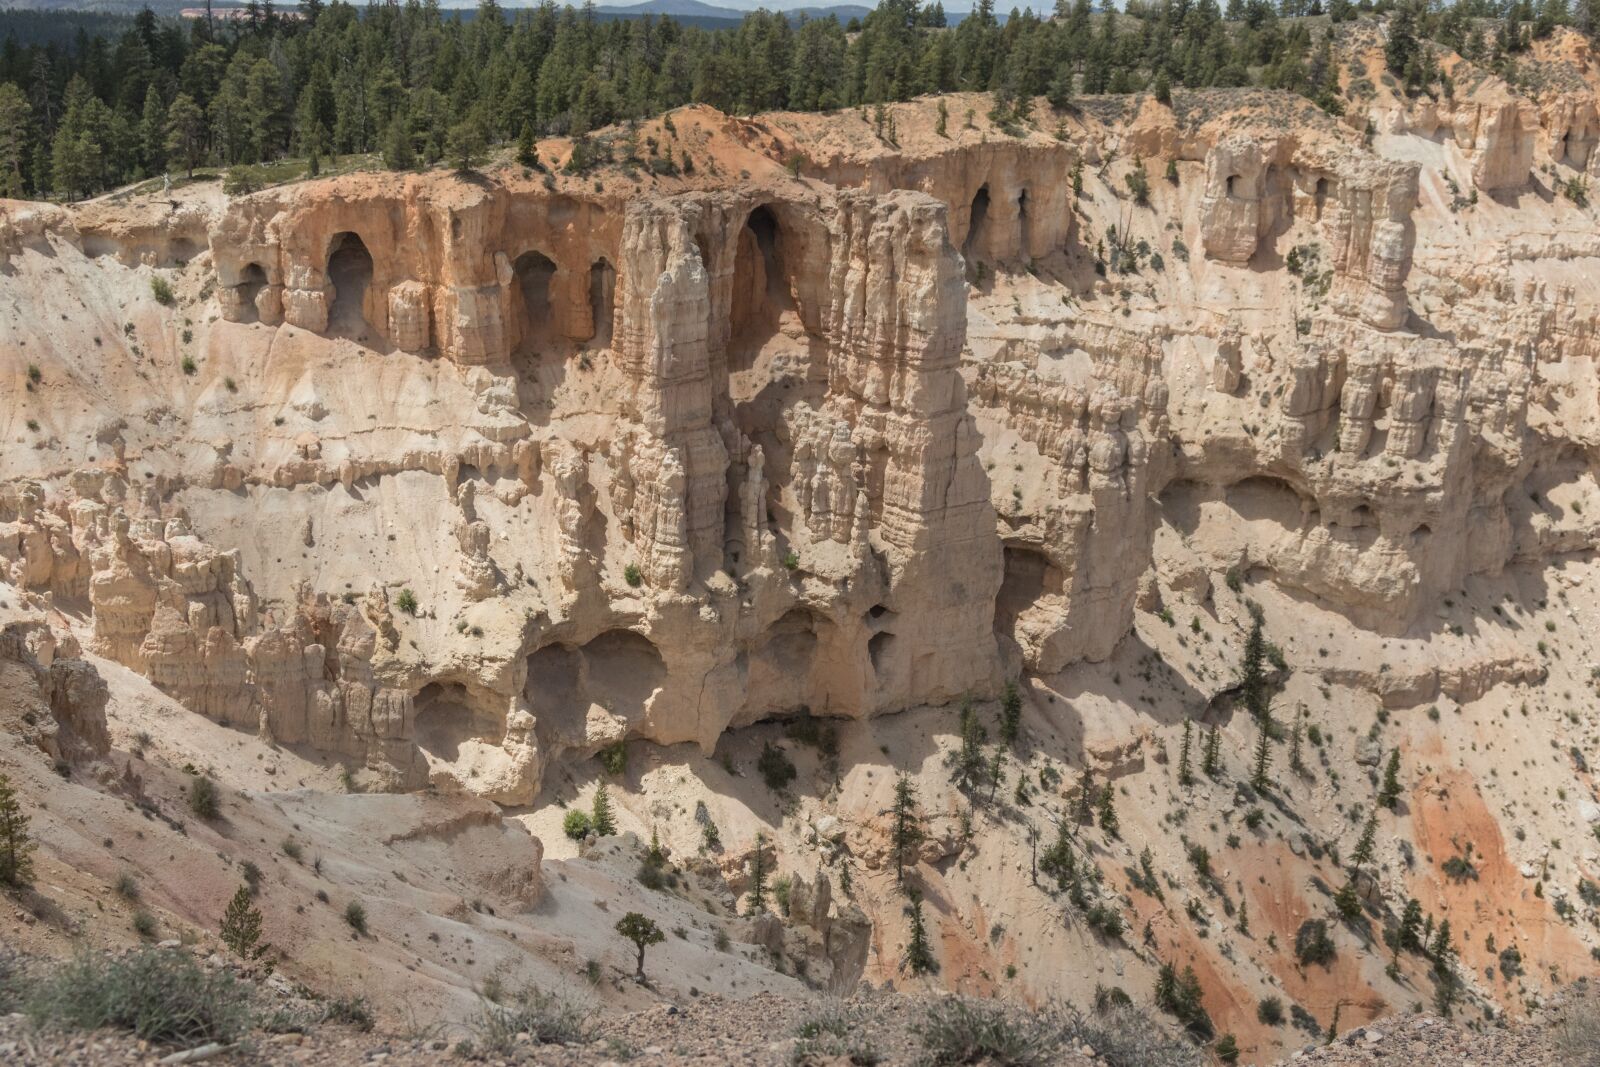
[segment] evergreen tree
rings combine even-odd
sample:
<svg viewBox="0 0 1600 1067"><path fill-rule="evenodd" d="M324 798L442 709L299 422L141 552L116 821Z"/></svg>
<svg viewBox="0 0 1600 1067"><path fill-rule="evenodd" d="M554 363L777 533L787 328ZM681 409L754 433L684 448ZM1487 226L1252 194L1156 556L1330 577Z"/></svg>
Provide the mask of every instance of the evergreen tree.
<svg viewBox="0 0 1600 1067"><path fill-rule="evenodd" d="M445 153L459 171L471 171L483 160L487 147L487 135L485 125L481 117L475 113L451 127Z"/></svg>
<svg viewBox="0 0 1600 1067"><path fill-rule="evenodd" d="M1245 707L1258 722L1263 722L1269 714L1264 665L1266 646L1263 630L1263 621L1259 612L1252 612L1253 621L1243 652L1240 686Z"/></svg>
<svg viewBox="0 0 1600 1067"><path fill-rule="evenodd" d="M1250 932L1249 925L1247 901L1241 899L1238 913L1237 924L1237 929L1240 934L1244 936L1249 936Z"/></svg>
<svg viewBox="0 0 1600 1067"><path fill-rule="evenodd" d="M597 786L592 804L591 825L594 833L599 837L611 836L617 833L617 829L606 783L602 780Z"/></svg>
<svg viewBox="0 0 1600 1067"><path fill-rule="evenodd" d="M156 85L151 85L146 93L139 129L140 152L146 174L154 174L164 170L166 155L166 121L167 113Z"/></svg>
<svg viewBox="0 0 1600 1067"><path fill-rule="evenodd" d="M384 138L384 146L382 154L384 165L391 170L402 171L412 169L416 163L415 150L413 145L409 118L404 114L397 114L391 121Z"/></svg>
<svg viewBox="0 0 1600 1067"><path fill-rule="evenodd" d="M644 970L645 952L647 946L663 942L665 938L658 925L651 919L639 912L628 912L617 922L615 929L622 936L633 943L637 951L636 970L636 979L643 983L646 979Z"/></svg>
<svg viewBox="0 0 1600 1067"><path fill-rule="evenodd" d="M253 895L248 884L241 884L227 906L220 927L220 937L224 944L240 958L248 962L258 961L269 952L271 945L261 942L263 917L259 909L254 906L252 899Z"/></svg>
<svg viewBox="0 0 1600 1067"><path fill-rule="evenodd" d="M907 891L908 901L904 911L910 922L909 938L905 955L905 964L913 975L937 973L938 965L931 949L924 920L921 893L914 889Z"/></svg>
<svg viewBox="0 0 1600 1067"><path fill-rule="evenodd" d="M1113 838L1118 838L1120 824L1114 806L1114 787L1109 782L1102 791L1098 809L1098 817L1100 828Z"/></svg>
<svg viewBox="0 0 1600 1067"><path fill-rule="evenodd" d="M1420 902L1414 898L1408 898L1404 907L1395 939L1395 947L1397 951L1421 952L1425 948L1422 934L1423 918Z"/></svg>
<svg viewBox="0 0 1600 1067"><path fill-rule="evenodd" d="M19 198L24 195L26 185L24 171L28 163L32 109L22 91L10 82L0 81L0 197Z"/></svg>
<svg viewBox="0 0 1600 1067"><path fill-rule="evenodd" d="M766 882L767 876L764 853L765 843L763 835L758 833L755 840L755 847L752 863L752 876L751 885L747 900L747 914L754 915L765 911L767 888Z"/></svg>
<svg viewBox="0 0 1600 1067"><path fill-rule="evenodd" d="M893 827L891 834L891 843L895 856L897 884L904 884L904 862L906 853L916 849L925 836L917 809L917 801L914 784L907 773L901 772L896 779L894 790Z"/></svg>
<svg viewBox="0 0 1600 1067"><path fill-rule="evenodd" d="M1202 754L1202 771L1209 777L1214 779L1220 776L1221 771L1220 750L1220 733L1216 724L1212 724L1209 730Z"/></svg>
<svg viewBox="0 0 1600 1067"><path fill-rule="evenodd" d="M1359 918L1362 912L1361 900L1355 886L1353 878L1347 880L1336 894L1334 900L1336 909L1343 918L1348 921L1353 921Z"/></svg>
<svg viewBox="0 0 1600 1067"><path fill-rule="evenodd" d="M1305 771L1302 755L1302 719L1301 714L1297 712L1291 731L1290 744L1290 769L1296 773L1304 775Z"/></svg>
<svg viewBox="0 0 1600 1067"><path fill-rule="evenodd" d="M962 790L970 795L983 781L988 768L988 762L983 750L986 739L986 732L979 720L973 706L969 700L963 704L960 714L960 725L961 741L959 749L951 754L946 761L954 766L956 782Z"/></svg>
<svg viewBox="0 0 1600 1067"><path fill-rule="evenodd" d="M1076 812L1077 820L1080 824L1093 822L1096 793L1093 784L1093 773L1091 768L1086 767L1080 782L1077 799Z"/></svg>
<svg viewBox="0 0 1600 1067"><path fill-rule="evenodd" d="M532 122L525 122L522 127L519 136L517 151L518 162L523 166L532 169L539 169L540 165Z"/></svg>
<svg viewBox="0 0 1600 1067"><path fill-rule="evenodd" d="M1375 851L1376 817L1375 811L1369 813L1358 842L1351 856L1351 863L1352 869L1358 871L1371 862Z"/></svg>
<svg viewBox="0 0 1600 1067"><path fill-rule="evenodd" d="M32 854L35 848L29 832L30 817L23 811L17 794L9 779L0 773L0 884L14 887L29 884L33 873Z"/></svg>
<svg viewBox="0 0 1600 1067"><path fill-rule="evenodd" d="M1180 786L1187 787L1193 784L1194 777L1191 765L1192 723L1190 719L1185 719L1183 727L1177 778Z"/></svg>
<svg viewBox="0 0 1600 1067"><path fill-rule="evenodd" d="M168 159L184 168L188 177L192 178L196 167L204 157L204 136L205 130L204 115L193 99L187 93L179 93L169 106L167 111L165 148Z"/></svg>
<svg viewBox="0 0 1600 1067"><path fill-rule="evenodd" d="M1014 744L1018 736L1022 707L1022 698L1014 681L1008 681L1003 692L1000 727L1000 740L1007 746Z"/></svg>
<svg viewBox="0 0 1600 1067"><path fill-rule="evenodd" d="M1391 752L1385 768L1383 783L1377 801L1382 806L1392 811L1396 809L1402 790L1399 780L1399 755L1398 748L1394 748Z"/></svg>
<svg viewBox="0 0 1600 1067"><path fill-rule="evenodd" d="M1252 786L1259 791L1263 791L1270 785L1268 774L1271 759L1269 727L1267 721L1263 719L1258 723L1258 738L1254 758L1254 768L1251 781Z"/></svg>

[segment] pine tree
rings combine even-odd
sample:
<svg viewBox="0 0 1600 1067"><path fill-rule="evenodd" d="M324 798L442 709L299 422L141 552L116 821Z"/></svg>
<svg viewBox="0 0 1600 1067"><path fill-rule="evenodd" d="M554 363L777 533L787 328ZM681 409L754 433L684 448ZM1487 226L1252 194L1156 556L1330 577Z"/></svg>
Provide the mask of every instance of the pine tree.
<svg viewBox="0 0 1600 1067"><path fill-rule="evenodd" d="M1109 782L1102 791L1098 811L1099 824L1102 830L1115 839L1119 836L1119 822L1114 805L1114 787Z"/></svg>
<svg viewBox="0 0 1600 1067"><path fill-rule="evenodd" d="M1068 890L1076 881L1077 873L1076 864L1065 822L1058 823L1056 839L1038 861L1038 869L1047 876L1055 879L1058 891Z"/></svg>
<svg viewBox="0 0 1600 1067"><path fill-rule="evenodd" d="M1334 900L1336 909L1342 917L1348 921L1353 921L1361 916L1362 910L1361 900L1355 886L1354 879L1350 877L1335 895Z"/></svg>
<svg viewBox="0 0 1600 1067"><path fill-rule="evenodd" d="M987 733L979 720L973 706L969 700L963 704L960 715L961 744L958 750L950 754L946 761L955 768L955 780L962 790L970 795L976 787L982 784L988 765L983 749Z"/></svg>
<svg viewBox="0 0 1600 1067"><path fill-rule="evenodd" d="M151 85L146 93L139 129L140 150L146 174L156 174L164 169L166 155L166 126L167 112L162 103L160 93L155 85Z"/></svg>
<svg viewBox="0 0 1600 1067"><path fill-rule="evenodd" d="M1191 765L1192 721L1185 719L1183 729L1178 768L1178 782L1180 786L1187 787L1193 784L1194 778Z"/></svg>
<svg viewBox="0 0 1600 1067"><path fill-rule="evenodd" d="M1297 711L1291 733L1290 744L1290 759L1289 763L1291 770L1298 774L1305 774L1305 769L1302 758L1302 715Z"/></svg>
<svg viewBox="0 0 1600 1067"><path fill-rule="evenodd" d="M1079 824L1093 822L1094 808L1096 794L1093 785L1093 773L1091 768L1086 767L1080 782L1077 800L1076 814Z"/></svg>
<svg viewBox="0 0 1600 1067"><path fill-rule="evenodd" d="M532 169L540 169L540 164L533 126L531 122L524 122L519 137L517 151L517 159L522 166Z"/></svg>
<svg viewBox="0 0 1600 1067"><path fill-rule="evenodd" d="M253 905L249 884L242 884L231 899L225 911L220 928L220 938L237 956L246 961L253 962L260 959L270 950L270 945L261 942L263 917L259 909Z"/></svg>
<svg viewBox="0 0 1600 1067"><path fill-rule="evenodd" d="M33 874L32 853L35 847L28 830L30 818L23 810L15 790L6 776L0 773L0 885L21 886L29 883Z"/></svg>
<svg viewBox="0 0 1600 1067"><path fill-rule="evenodd" d="M1220 776L1221 769L1220 756L1220 733L1216 724L1212 724L1208 733L1202 755L1202 771L1209 777L1214 779Z"/></svg>
<svg viewBox="0 0 1600 1067"><path fill-rule="evenodd" d="M895 800L892 810L894 821L891 837L891 844L895 854L896 884L903 884L905 854L919 846L925 836L917 810L917 799L914 785L910 777L904 771L897 776L894 789Z"/></svg>
<svg viewBox="0 0 1600 1067"><path fill-rule="evenodd" d="M592 805L591 824L594 833L599 837L615 835L617 829L606 783L602 780L597 786Z"/></svg>
<svg viewBox="0 0 1600 1067"><path fill-rule="evenodd" d="M166 125L166 150L170 160L184 167L189 178L193 178L195 168L204 157L205 115L189 94L180 92L168 107Z"/></svg>
<svg viewBox="0 0 1600 1067"><path fill-rule="evenodd" d="M1392 749L1385 770L1383 782L1377 801L1380 805L1392 811L1396 809L1402 789L1398 779L1400 760L1398 748Z"/></svg>
<svg viewBox="0 0 1600 1067"><path fill-rule="evenodd" d="M644 970L645 952L647 946L663 942L665 938L658 925L653 920L638 912L628 912L618 922L615 927L616 931L635 945L637 951L636 970L636 979L642 983L646 978Z"/></svg>
<svg viewBox="0 0 1600 1067"><path fill-rule="evenodd" d="M1003 785L1005 777L1004 767L1005 755L1003 748L996 746L991 755L986 771L988 777L990 790L988 800L992 804L999 786Z"/></svg>
<svg viewBox="0 0 1600 1067"><path fill-rule="evenodd" d="M1002 698L1000 736L1003 743L1008 746L1014 744L1018 736L1022 707L1022 699L1015 682L1007 681Z"/></svg>
<svg viewBox="0 0 1600 1067"><path fill-rule="evenodd" d="M415 166L416 160L409 118L404 114L397 114L392 120L385 135L382 157L384 164L388 169L398 171L408 170Z"/></svg>
<svg viewBox="0 0 1600 1067"><path fill-rule="evenodd" d="M1442 969L1448 970L1454 959L1455 953L1449 919L1443 919L1438 924L1427 950L1427 954L1434 964L1436 973Z"/></svg>
<svg viewBox="0 0 1600 1067"><path fill-rule="evenodd" d="M1266 648L1261 613L1252 612L1252 626L1245 645L1242 662L1240 686L1245 707L1258 722L1264 721L1269 715L1264 667Z"/></svg>
<svg viewBox="0 0 1600 1067"><path fill-rule="evenodd" d="M1269 784L1268 773L1271 757L1269 728L1266 720L1260 720L1259 725L1258 741L1255 749L1254 766L1251 782L1252 786L1259 791L1265 791Z"/></svg>
<svg viewBox="0 0 1600 1067"><path fill-rule="evenodd" d="M28 162L30 131L32 123L31 108L23 92L10 82L0 82L0 197L19 198L24 194L24 167Z"/></svg>
<svg viewBox="0 0 1600 1067"><path fill-rule="evenodd" d="M938 966L928 939L922 907L922 894L914 889L907 891L909 901L903 911L910 921L910 933L905 955L905 964L912 974L917 975L937 972Z"/></svg>
<svg viewBox="0 0 1600 1067"><path fill-rule="evenodd" d="M1351 856L1351 865L1354 870L1359 871L1372 861L1375 850L1376 816L1375 812L1370 812L1364 825L1362 833Z"/></svg>
<svg viewBox="0 0 1600 1067"><path fill-rule="evenodd" d="M938 103L938 111L935 131L938 136L943 137L947 137L948 108L945 101L942 97Z"/></svg>
<svg viewBox="0 0 1600 1067"><path fill-rule="evenodd" d="M1239 909L1237 923L1237 929L1240 934L1244 936L1249 936L1250 932L1249 925L1247 901L1241 899Z"/></svg>
<svg viewBox="0 0 1600 1067"><path fill-rule="evenodd" d="M747 901L747 914L754 915L765 911L767 890L766 881L767 876L764 853L765 842L763 834L757 833L755 841L755 848L752 863L752 879Z"/></svg>
<svg viewBox="0 0 1600 1067"><path fill-rule="evenodd" d="M1395 946L1397 951L1403 950L1417 952L1422 951L1424 944L1421 932L1423 924L1422 908L1417 898L1408 898L1403 910L1398 930L1395 939Z"/></svg>

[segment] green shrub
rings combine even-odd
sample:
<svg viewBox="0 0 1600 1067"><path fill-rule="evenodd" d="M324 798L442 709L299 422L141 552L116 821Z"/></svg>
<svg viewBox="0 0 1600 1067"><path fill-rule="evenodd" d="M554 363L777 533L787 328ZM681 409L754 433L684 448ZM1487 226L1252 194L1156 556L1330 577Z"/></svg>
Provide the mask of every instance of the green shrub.
<svg viewBox="0 0 1600 1067"><path fill-rule="evenodd" d="M568 838L575 840L581 840L588 835L592 828L592 821L588 813L580 809L569 809L563 820L563 831Z"/></svg>
<svg viewBox="0 0 1600 1067"><path fill-rule="evenodd" d="M637 588L641 586L643 581L643 577L639 567L635 564L630 563L624 569L624 577L626 582L630 587Z"/></svg>
<svg viewBox="0 0 1600 1067"><path fill-rule="evenodd" d="M374 1028L375 1020L369 1003L364 997L357 995L337 997L327 1002L323 1011L323 1021L337 1023L351 1026L362 1032L369 1032Z"/></svg>
<svg viewBox="0 0 1600 1067"><path fill-rule="evenodd" d="M197 364L191 355L184 355L181 362L181 368L183 373L187 376L193 376L197 371Z"/></svg>
<svg viewBox="0 0 1600 1067"><path fill-rule="evenodd" d="M764 746L757 763L757 769L768 788L774 791L780 791L787 787L797 776L797 771L793 763L782 750L769 741Z"/></svg>
<svg viewBox="0 0 1600 1067"><path fill-rule="evenodd" d="M1059 1062L1064 1039L1063 1027L1058 1020L1045 1013L1034 1014L996 1002L956 996L944 999L928 1008L922 1022L912 1027L924 1051L926 1062L937 1065L989 1063L1002 1067L1032 1067Z"/></svg>
<svg viewBox="0 0 1600 1067"><path fill-rule="evenodd" d="M188 806L192 813L201 819L212 820L218 817L220 811L219 794L215 783L206 775L197 775L190 784L187 799Z"/></svg>
<svg viewBox="0 0 1600 1067"><path fill-rule="evenodd" d="M263 173L259 168L247 165L238 165L229 169L224 180L224 191L228 196L246 195L257 191L263 187L265 181Z"/></svg>
<svg viewBox="0 0 1600 1067"><path fill-rule="evenodd" d="M155 917L149 912L141 908L135 911L132 917L132 926L141 938L149 939L153 937L157 930L157 923Z"/></svg>
<svg viewBox="0 0 1600 1067"><path fill-rule="evenodd" d="M1282 1026L1285 1016L1281 1000L1276 997L1265 997L1258 1002L1257 1016L1259 1021L1266 1025L1273 1026Z"/></svg>
<svg viewBox="0 0 1600 1067"><path fill-rule="evenodd" d="M628 753L625 741L618 741L601 749L598 755L601 763L606 772L614 777L619 777L626 773L628 762Z"/></svg>
<svg viewBox="0 0 1600 1067"><path fill-rule="evenodd" d="M1296 933L1295 944L1296 959L1303 965L1316 963L1326 965L1335 957L1335 947L1329 935L1326 920L1312 919L1304 922Z"/></svg>
<svg viewBox="0 0 1600 1067"><path fill-rule="evenodd" d="M1203 1057L1192 1043L1168 1031L1143 1011L1132 1005L1127 995L1120 990L1110 990L1105 997L1097 997L1098 1004L1093 1014L1087 1015L1072 1009L1066 1015L1066 1032L1073 1043L1089 1046L1108 1067L1201 1067Z"/></svg>
<svg viewBox="0 0 1600 1067"><path fill-rule="evenodd" d="M518 1048L518 1035L525 1034L536 1044L584 1044L593 1037L592 1011L587 1005L531 987L518 994L506 1006L485 1002L477 1017L469 1024L475 1036L479 1050L495 1056L508 1057Z"/></svg>
<svg viewBox="0 0 1600 1067"><path fill-rule="evenodd" d="M1180 976L1172 964L1166 963L1159 969L1154 998L1157 1007L1178 1019L1192 1037L1202 1041L1209 1040L1214 1032L1213 1023L1203 1006L1200 983L1191 966L1186 966Z"/></svg>
<svg viewBox="0 0 1600 1067"><path fill-rule="evenodd" d="M357 935L364 936L368 933L368 926L367 915L363 904L353 899L347 905L344 912L344 920Z"/></svg>
<svg viewBox="0 0 1600 1067"><path fill-rule="evenodd" d="M151 287L152 293L157 302L165 306L172 306L176 300L173 290L165 278L157 276L151 279Z"/></svg>
<svg viewBox="0 0 1600 1067"><path fill-rule="evenodd" d="M801 1022L793 1032L797 1040L791 1052L791 1064L795 1067L818 1067L848 1064L858 1067L870 1067L881 1062L883 1057L864 1034L865 1024L864 1014L860 1009L835 1003L823 1005L815 1014Z"/></svg>
<svg viewBox="0 0 1600 1067"><path fill-rule="evenodd" d="M234 1043L249 1030L254 1014L250 991L225 971L207 972L183 950L146 948L115 959L85 952L43 974L26 997L24 1009L42 1028L72 1031L123 1030L145 1041L189 1047L209 1042Z"/></svg>
<svg viewBox="0 0 1600 1067"><path fill-rule="evenodd" d="M409 588L403 588L396 599L396 605L399 610L408 615L415 617L418 613L418 601L413 591Z"/></svg>

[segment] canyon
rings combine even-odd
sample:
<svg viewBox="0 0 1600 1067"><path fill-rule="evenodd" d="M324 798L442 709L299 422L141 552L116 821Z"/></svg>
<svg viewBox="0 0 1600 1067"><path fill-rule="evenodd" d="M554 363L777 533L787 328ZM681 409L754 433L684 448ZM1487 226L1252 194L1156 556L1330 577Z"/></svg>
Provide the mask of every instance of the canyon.
<svg viewBox="0 0 1600 1067"><path fill-rule="evenodd" d="M952 95L838 114L727 115L699 106L598 135L612 162L564 169L570 141L542 142L543 171L501 161L475 172L351 173L229 197L212 181L59 205L0 202L0 738L0 768L35 799L44 874L83 933L107 884L131 868L173 928L212 929L247 857L269 869L262 906L285 973L312 987L361 984L384 1013L467 1011L490 973L557 986L591 960L616 970L597 995L634 1008L665 998L925 986L1046 1003L1116 986L1146 1002L1162 963L1193 967L1216 1027L1264 1063L1311 1039L1257 1015L1269 996L1345 1029L1433 1001L1428 962L1382 944L1409 897L1452 926L1470 1010L1516 1017L1597 965L1600 800L1591 775L1597 688L1600 231L1582 189L1600 173L1600 65L1581 36L1560 29L1525 61L1552 75L1526 93L1452 55L1453 99L1401 95L1364 23L1339 39L1347 96L1342 118L1282 91L1219 89L1034 103L1026 124L995 123L987 95ZM1110 938L1046 889L1036 859L1072 815L1084 778L1112 789L1121 827L1074 830L1096 901L1124 918ZM1296 959L1297 932L1330 908L1392 752L1403 771L1400 805L1381 812L1360 922L1333 923L1338 955L1325 967ZM908 920L889 842L894 782L914 780L928 824L913 864L936 936L937 975L907 975ZM1009 686L1022 698L1022 744L999 755L987 803L956 787L949 766L969 706L992 724ZM1248 788L1256 730L1239 702L1238 662L1255 617L1274 646L1274 791ZM326 878L277 847L299 838L374 915L375 941L352 951L338 914L309 903ZM676 928L644 988L611 925L635 907ZM622 834L574 842L561 821L609 779ZM226 824L176 826L189 766L224 786ZM1181 784L1179 747L1217 729L1226 771ZM645 840L672 855L682 888L647 891L634 874ZM784 915L742 915L757 865L785 878ZM791 787L769 789L759 769L775 747L798 767ZM1289 726L1308 729L1306 771L1289 770ZM6 936L64 944L31 919Z"/></svg>

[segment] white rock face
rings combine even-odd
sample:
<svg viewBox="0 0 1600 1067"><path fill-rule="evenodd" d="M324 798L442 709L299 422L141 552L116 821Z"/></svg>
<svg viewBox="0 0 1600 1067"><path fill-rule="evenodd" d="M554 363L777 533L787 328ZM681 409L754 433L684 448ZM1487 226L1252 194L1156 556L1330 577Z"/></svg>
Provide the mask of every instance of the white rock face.
<svg viewBox="0 0 1600 1067"><path fill-rule="evenodd" d="M830 156L803 182L776 163L734 186L705 173L650 193L555 178L358 175L184 206L181 231L210 249L175 274L191 329L148 298L147 264L165 206L3 207L0 255L36 301L0 327L0 342L46 364L41 382L2 382L4 403L40 425L34 445L0 455L0 567L17 590L84 611L94 651L130 666L204 716L358 760L395 789L438 783L515 805L531 801L550 762L631 737L711 748L728 727L801 712L855 718L997 692L1008 678L1109 659L1145 611L1181 595L1203 603L1222 576L1258 575L1387 634L1417 626L1468 577L1594 545L1590 447L1600 418L1582 376L1596 355L1596 307L1577 265L1600 253L1566 202L1441 206L1445 177L1508 189L1531 164L1591 167L1595 105L1571 94L1539 113L1462 99L1449 113L1397 113L1375 148L1299 100L1296 125L1222 113L1180 128L1166 111L1007 140L937 137L907 112L901 149ZM1386 702L1537 675L1538 665L1502 656L1473 676L1407 674L1384 681ZM106 307L69 315L52 288L54 271L95 272ZM1156 178L1147 207L1123 199L1131 151ZM1087 168L1116 137L1125 149L1102 178ZM1457 131L1448 144L1418 134L1428 121ZM113 264L82 249L128 247Z"/></svg>

